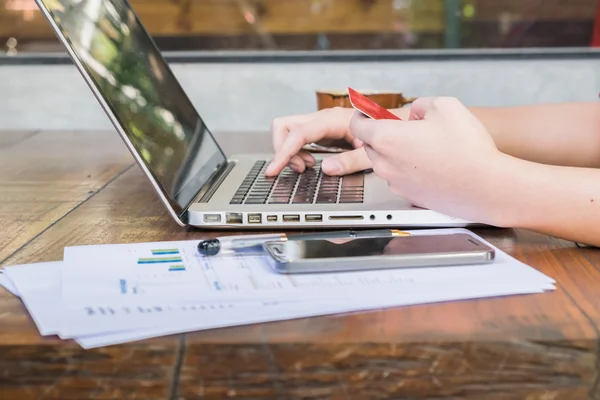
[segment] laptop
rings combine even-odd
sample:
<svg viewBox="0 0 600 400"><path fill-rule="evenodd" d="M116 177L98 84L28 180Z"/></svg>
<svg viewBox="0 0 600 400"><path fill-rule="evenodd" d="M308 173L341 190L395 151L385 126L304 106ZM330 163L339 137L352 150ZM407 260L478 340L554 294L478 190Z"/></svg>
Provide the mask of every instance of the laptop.
<svg viewBox="0 0 600 400"><path fill-rule="evenodd" d="M401 227L464 227L473 223L426 209L415 207L389 190L386 182L368 170L339 178L323 174L320 167L324 154L316 154L317 166L299 174L287 167L277 178L266 177L263 173L273 154L226 154L191 102L127 0L35 0L72 58L77 68L173 218L179 225L210 229L243 229Z"/></svg>

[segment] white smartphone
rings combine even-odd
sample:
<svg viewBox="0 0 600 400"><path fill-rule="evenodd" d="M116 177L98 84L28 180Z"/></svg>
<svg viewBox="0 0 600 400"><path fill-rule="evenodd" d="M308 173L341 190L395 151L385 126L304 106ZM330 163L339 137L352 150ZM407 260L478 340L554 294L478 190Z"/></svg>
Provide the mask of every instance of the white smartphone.
<svg viewBox="0 0 600 400"><path fill-rule="evenodd" d="M427 235L417 235L401 237L387 237L344 239L327 239L276 241L266 242L263 246L273 269L278 272L287 274L354 271L393 268L416 268L460 265L487 264L493 262L495 255L494 249L470 235L461 233L457 234Z"/></svg>

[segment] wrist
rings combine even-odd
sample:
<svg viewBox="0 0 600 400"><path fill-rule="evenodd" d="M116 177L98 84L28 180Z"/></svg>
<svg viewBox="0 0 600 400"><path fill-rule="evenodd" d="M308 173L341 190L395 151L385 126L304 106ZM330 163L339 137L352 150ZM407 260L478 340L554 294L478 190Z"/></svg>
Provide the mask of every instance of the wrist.
<svg viewBox="0 0 600 400"><path fill-rule="evenodd" d="M494 226L526 229L572 241L600 247L600 219L597 205L600 198L600 190L592 183L600 180L600 171L592 168L576 168L537 163L503 155L504 161L493 164L491 178L498 183L493 194L496 202L491 210L490 224Z"/></svg>
<svg viewBox="0 0 600 400"><path fill-rule="evenodd" d="M499 152L485 162L485 174L487 178L484 188L484 223L494 226L505 228L526 228L528 224L527 218L531 216L528 192L532 187L525 181L529 172L527 162Z"/></svg>

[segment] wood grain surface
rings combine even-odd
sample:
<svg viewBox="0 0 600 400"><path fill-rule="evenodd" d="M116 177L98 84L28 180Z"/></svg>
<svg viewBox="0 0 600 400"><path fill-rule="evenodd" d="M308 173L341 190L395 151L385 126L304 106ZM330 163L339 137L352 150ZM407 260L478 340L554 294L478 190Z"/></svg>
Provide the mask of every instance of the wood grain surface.
<svg viewBox="0 0 600 400"><path fill-rule="evenodd" d="M20 301L0 288L0 399L418 399L600 399L598 352L600 314L600 253L595 249L580 249L573 243L527 231L507 229L479 229L474 231L506 252L557 280L558 290L550 293L394 308L189 333L86 351L71 341L41 337ZM220 234L177 227L115 133L7 133L0 133L0 266L32 262L61 260L64 246L84 244L125 243L161 240L197 239ZM271 143L267 135L245 134L219 136L228 152L247 150L263 153Z"/></svg>

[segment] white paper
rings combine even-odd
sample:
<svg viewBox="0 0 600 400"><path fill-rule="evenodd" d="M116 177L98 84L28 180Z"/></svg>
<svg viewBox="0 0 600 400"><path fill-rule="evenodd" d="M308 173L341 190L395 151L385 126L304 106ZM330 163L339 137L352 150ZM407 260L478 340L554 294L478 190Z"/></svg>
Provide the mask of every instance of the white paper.
<svg viewBox="0 0 600 400"><path fill-rule="evenodd" d="M430 293L424 293L365 299L351 302L327 301L315 301L263 304L255 302L251 304L224 304L210 303L204 309L200 306L183 306L178 309L147 310L139 314L154 325L141 329L133 329L125 330L113 313L107 311L103 313L95 312L78 323L84 326L93 325L97 319L112 319L115 324L113 333L81 336L74 339L83 347L88 348L111 345L171 334L239 325L285 320L338 313L352 312L406 305L522 294L538 293L553 289L552 284L545 287L527 287L506 281L502 287L498 281L465 290L457 284L452 287L433 285ZM60 307L60 263L41 263L36 264L7 267L7 275L13 278L23 290L26 305L43 335L54 334L69 327L58 328L57 323L64 311ZM233 305L241 308L244 312L233 312Z"/></svg>
<svg viewBox="0 0 600 400"><path fill-rule="evenodd" d="M312 298L330 299L355 298L357 290L379 293L383 291L408 291L418 289L420 285L446 281L450 279L468 282L482 282L517 278L522 282L539 282L554 283L551 279L497 249L496 261L492 264L464 266L334 273L286 275L277 273L270 269L262 256L214 257L200 257L196 250L197 241L69 247L65 249L65 264L63 268L63 300L68 304L81 303L113 305L154 304L157 298L167 298L174 303L196 303L210 301L270 301L274 298L290 300ZM173 249L173 262L156 264L139 264L139 259L162 257L152 254L152 249ZM414 235L437 233L446 234L462 232L481 238L464 229L413 231ZM184 266L185 271L169 271L172 266Z"/></svg>
<svg viewBox="0 0 600 400"><path fill-rule="evenodd" d="M356 299L330 300L318 300L308 299L304 301L263 303L255 301L249 302L209 303L185 305L158 304L152 307L141 306L111 307L98 306L94 308L87 306L85 310L62 309L60 337L65 338L95 334L106 334L121 330L145 329L166 326L178 326L182 321L200 327L198 320L210 327L214 324L221 325L221 320L243 321L260 316L274 315L276 319L289 313L292 317L298 313L302 315L336 312L340 310L356 310L376 308L392 305L400 306L412 303L413 299L427 298L436 301L438 295L445 299L444 295L460 297L464 290L459 283L451 285L437 283L409 293L381 293L380 295L362 296L359 292ZM486 293L490 296L503 295L506 291L510 293L543 289L552 290L553 286L544 286L520 283L516 284L511 281L499 281L491 283L481 283L473 287L474 293Z"/></svg>
<svg viewBox="0 0 600 400"><path fill-rule="evenodd" d="M207 328L224 325L223 320L237 322L247 320L251 316L261 315L269 320L285 318L287 312L291 318L313 314L338 312L341 303L342 310L375 308L392 304L400 305L411 304L413 298L422 299L420 293L442 295L457 296L463 291L462 282L437 282L427 285L419 285L419 290L413 289L410 293L394 294L383 292L366 297L359 294L353 299L346 299L340 302L307 299L302 302L272 303L250 302L211 303L188 305L176 305L158 301L154 306L130 306L112 307L99 304L69 305L60 303L60 263L42 263L7 267L6 274L16 281L25 295L25 302L42 335L57 334L63 338L147 328L154 329L165 325L180 326L181 322L192 322L198 330L203 326L191 318L200 318ZM476 290L484 287L489 296L503 295L507 287L512 294L514 288L528 292L533 289L537 291L543 286L543 282L524 283L519 281L520 287L511 279L502 281L492 281L491 292L489 282L484 282L476 285ZM547 285L545 289L552 289L552 285ZM437 301L434 296L430 301Z"/></svg>
<svg viewBox="0 0 600 400"><path fill-rule="evenodd" d="M348 304L341 303L333 304L328 300L325 305L314 302L310 302L301 307L291 307L287 306L278 313L272 312L253 316L249 315L237 319L226 319L214 320L208 323L187 318L183 318L176 324L167 324L163 327L127 331L110 334L77 338L76 341L84 348L90 348L120 344L145 339L179 333L226 327L295 319L301 318L343 313L365 311L374 309L463 300L472 299L543 293L544 289L538 288L512 287L508 286L502 288L486 286L467 290L455 289L440 293L425 293L409 296L403 296L386 301ZM554 290L549 285L546 290ZM256 313L262 313L258 309Z"/></svg>
<svg viewBox="0 0 600 400"><path fill-rule="evenodd" d="M3 274L0 271L0 286L6 289L7 291L16 296L19 296L18 292L16 288L12 282Z"/></svg>
<svg viewBox="0 0 600 400"><path fill-rule="evenodd" d="M62 311L62 304L60 296L61 281L60 278L60 268L63 262L50 262L46 263L38 263L5 267L4 273L13 283L42 336L58 334L59 329L60 316Z"/></svg>
<svg viewBox="0 0 600 400"><path fill-rule="evenodd" d="M117 262L125 249L134 255L127 259L137 260L143 252L157 245L156 243L133 245L90 246L83 248L69 248L70 262L42 263L5 267L0 284L12 287L21 297L42 335L58 335L63 338L73 338L84 348L104 346L171 334L207 329L408 305L511 295L539 293L554 289L554 280L498 250L494 264L474 266L370 271L335 274L285 275L277 274L261 263L260 257L232 260L219 259L222 265L209 267L199 258L199 269L203 264L207 272L194 271L194 263L185 271L172 272L151 268L153 272L144 271L136 264ZM221 291L210 290L210 280L204 284L205 291L194 297L191 288L203 285L184 281L217 273L223 288L230 289L226 296L220 296ZM123 296L113 286L118 276L127 276L127 282L143 282L139 289L144 295ZM193 242L166 242L159 248L171 248L177 243L179 253L189 254ZM447 229L412 232L418 234L466 232L482 240L467 230ZM189 291L184 297L175 295L182 287ZM69 285L78 285L74 290L69 290Z"/></svg>

